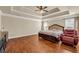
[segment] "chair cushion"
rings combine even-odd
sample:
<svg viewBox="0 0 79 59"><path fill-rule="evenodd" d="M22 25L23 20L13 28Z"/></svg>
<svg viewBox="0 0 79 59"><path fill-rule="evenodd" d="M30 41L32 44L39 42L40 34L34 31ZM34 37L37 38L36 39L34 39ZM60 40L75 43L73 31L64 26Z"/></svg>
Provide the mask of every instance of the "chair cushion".
<svg viewBox="0 0 79 59"><path fill-rule="evenodd" d="M72 37L64 36L61 38L65 41L74 42L74 38Z"/></svg>

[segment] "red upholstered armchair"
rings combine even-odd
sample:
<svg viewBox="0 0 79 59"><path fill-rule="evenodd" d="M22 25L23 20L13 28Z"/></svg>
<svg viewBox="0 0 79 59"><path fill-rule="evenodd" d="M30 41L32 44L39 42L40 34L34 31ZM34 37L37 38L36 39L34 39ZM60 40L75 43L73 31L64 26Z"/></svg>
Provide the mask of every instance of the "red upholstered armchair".
<svg viewBox="0 0 79 59"><path fill-rule="evenodd" d="M64 32L60 37L60 39L62 42L63 43L67 45L70 45L75 47L78 43L78 39L77 32L76 30L65 29Z"/></svg>

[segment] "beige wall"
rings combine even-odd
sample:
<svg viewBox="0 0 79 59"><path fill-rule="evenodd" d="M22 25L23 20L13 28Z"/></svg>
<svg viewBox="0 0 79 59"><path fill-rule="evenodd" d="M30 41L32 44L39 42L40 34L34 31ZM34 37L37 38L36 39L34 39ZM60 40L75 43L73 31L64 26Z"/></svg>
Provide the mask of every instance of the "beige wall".
<svg viewBox="0 0 79 59"><path fill-rule="evenodd" d="M48 21L48 26L55 24L62 25L60 26L65 26L65 20L63 19L61 20L52 20Z"/></svg>
<svg viewBox="0 0 79 59"><path fill-rule="evenodd" d="M9 33L9 38L12 38L24 36L35 34L39 33L37 32L41 30L41 21L36 21L38 20L36 17L36 19L30 16L25 15L25 14L14 12L12 11L10 6L0 6L0 10L2 11L2 14L0 14L0 29L3 28L5 28L2 30L10 32ZM6 15L5 16L5 14L6 14ZM20 15L21 15L21 16L20 17ZM34 21L34 19L35 19L35 20Z"/></svg>
<svg viewBox="0 0 79 59"><path fill-rule="evenodd" d="M76 22L76 27L75 27L79 32L79 17L77 17L75 18Z"/></svg>
<svg viewBox="0 0 79 59"><path fill-rule="evenodd" d="M6 12L6 13L11 11L11 7L9 6L0 6L0 10L2 10L2 12Z"/></svg>
<svg viewBox="0 0 79 59"><path fill-rule="evenodd" d="M28 17L27 16L23 18L20 18L24 16L19 16L19 17L17 17L17 13L14 14L15 15L15 17L14 16L4 16L4 15L0 16L0 29L1 29L1 25L4 29L5 30L9 32L9 38L21 37L21 36L27 36L27 35L36 34L37 32L41 30L41 22L40 21L34 21L32 20L32 17L29 17L30 19L27 19ZM56 20L50 20L50 21L47 21L49 27L50 25L57 24L61 25L61 26L65 26L65 20L63 19L62 20L58 20L56 19ZM2 7L0 7L0 10L2 10L2 12L4 12L4 13L12 13L13 11L11 11L11 7L8 6L7 7L5 6L5 7L2 6ZM79 25L79 20L78 20L78 24L76 23L77 25ZM76 28L78 28L79 29L79 26L78 27L76 26ZM2 21L2 24L1 24L1 21ZM24 18L26 18L24 19ZM37 19L37 20L39 20ZM15 14L16 14L16 15Z"/></svg>
<svg viewBox="0 0 79 59"><path fill-rule="evenodd" d="M65 19L61 19L63 20L52 20L48 21L48 26L55 24L58 24L65 27ZM77 30L79 30L79 17L75 18L74 17L75 20L75 22L74 25L75 23L74 28Z"/></svg>
<svg viewBox="0 0 79 59"><path fill-rule="evenodd" d="M1 30L1 10L0 12L0 32Z"/></svg>
<svg viewBox="0 0 79 59"><path fill-rule="evenodd" d="M34 21L26 19L22 19L14 17L6 16L2 16L2 26L5 28L3 29L9 32L9 38L12 38L24 36L35 34L39 33L37 32L40 31L41 27L41 22L39 21Z"/></svg>

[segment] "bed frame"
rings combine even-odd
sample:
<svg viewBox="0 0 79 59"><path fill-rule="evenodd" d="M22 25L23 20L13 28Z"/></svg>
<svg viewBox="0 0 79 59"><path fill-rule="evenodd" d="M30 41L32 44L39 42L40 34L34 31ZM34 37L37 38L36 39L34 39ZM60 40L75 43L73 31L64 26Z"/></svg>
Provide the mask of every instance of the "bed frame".
<svg viewBox="0 0 79 59"><path fill-rule="evenodd" d="M59 39L51 35L41 33L41 32L38 33L39 39L41 37L42 38L50 41L54 41L59 42ZM64 31L64 27L60 25L56 24L54 24L48 27L49 31L50 30L56 29Z"/></svg>

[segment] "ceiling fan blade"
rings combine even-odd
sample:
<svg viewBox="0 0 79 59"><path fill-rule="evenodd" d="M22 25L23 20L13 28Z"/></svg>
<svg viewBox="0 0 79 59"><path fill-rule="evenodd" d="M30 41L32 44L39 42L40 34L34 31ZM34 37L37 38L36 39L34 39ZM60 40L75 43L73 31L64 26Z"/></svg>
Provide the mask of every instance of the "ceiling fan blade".
<svg viewBox="0 0 79 59"><path fill-rule="evenodd" d="M43 10L43 11L48 12L47 10Z"/></svg>
<svg viewBox="0 0 79 59"><path fill-rule="evenodd" d="M46 6L42 9L46 9L48 7Z"/></svg>
<svg viewBox="0 0 79 59"><path fill-rule="evenodd" d="M48 7L46 6L42 7L44 6L35 6L39 9L34 11L42 11L49 12L46 10L44 10Z"/></svg>
<svg viewBox="0 0 79 59"><path fill-rule="evenodd" d="M39 8L41 7L37 6L35 7Z"/></svg>
<svg viewBox="0 0 79 59"><path fill-rule="evenodd" d="M39 9L42 10L44 8L41 6L39 6Z"/></svg>

